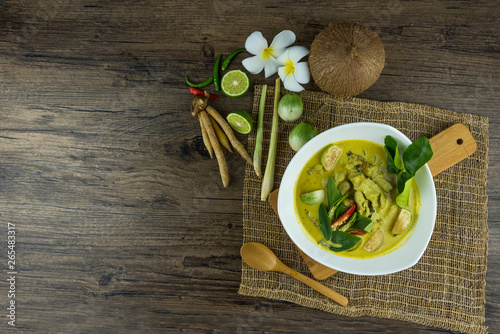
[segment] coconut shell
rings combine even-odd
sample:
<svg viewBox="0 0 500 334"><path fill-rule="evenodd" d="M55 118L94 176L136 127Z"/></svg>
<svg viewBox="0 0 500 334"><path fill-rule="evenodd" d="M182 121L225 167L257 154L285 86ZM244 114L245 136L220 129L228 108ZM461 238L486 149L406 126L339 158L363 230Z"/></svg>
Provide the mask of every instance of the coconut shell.
<svg viewBox="0 0 500 334"><path fill-rule="evenodd" d="M355 96L366 90L379 78L385 63L385 53L383 45L377 34L368 28L355 23L341 23L339 24L331 24L316 36L312 44L308 62L312 78L321 89L336 96Z"/></svg>

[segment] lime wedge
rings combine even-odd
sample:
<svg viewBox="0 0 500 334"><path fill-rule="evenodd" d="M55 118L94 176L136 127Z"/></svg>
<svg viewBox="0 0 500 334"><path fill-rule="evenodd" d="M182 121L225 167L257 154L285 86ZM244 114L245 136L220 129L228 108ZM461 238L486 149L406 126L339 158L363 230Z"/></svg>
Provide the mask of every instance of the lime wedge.
<svg viewBox="0 0 500 334"><path fill-rule="evenodd" d="M248 76L240 70L233 70L226 73L223 77L221 81L221 88L223 92L226 96L233 97L238 97L244 95L248 90L250 85Z"/></svg>
<svg viewBox="0 0 500 334"><path fill-rule="evenodd" d="M246 134L250 133L253 127L253 120L250 114L243 110L236 110L238 111L231 112L226 118L230 126L237 132L242 134Z"/></svg>

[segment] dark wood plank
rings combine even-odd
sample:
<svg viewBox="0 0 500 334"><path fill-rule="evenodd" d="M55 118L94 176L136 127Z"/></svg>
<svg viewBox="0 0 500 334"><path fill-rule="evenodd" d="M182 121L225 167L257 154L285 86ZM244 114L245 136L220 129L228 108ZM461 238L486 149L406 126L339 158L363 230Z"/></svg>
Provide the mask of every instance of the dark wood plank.
<svg viewBox="0 0 500 334"><path fill-rule="evenodd" d="M497 111L500 101L498 3L485 1L418 1L272 2L216 0L212 2L83 0L74 2L59 0L35 1L21 0L0 2L0 189L0 215L5 233L7 221L16 224L18 273L16 328L26 332L142 332L234 333L253 332L296 333L331 330L342 332L418 332L441 333L445 331L409 323L375 318L346 318L282 302L237 295L242 266L238 251L242 240L242 196L244 161L235 154L227 154L231 180L230 188L223 189L215 160L211 160L203 146L198 123L189 113L191 98L183 81L185 73L198 80L210 75L216 57L243 46L247 35L257 29L270 39L283 29L291 29L297 34L297 43L309 47L315 35L330 22L355 21L377 30L386 48L387 64L378 82L360 96L376 100L420 103L490 117L489 217L490 235L486 293L486 322L492 333L499 330L500 292L500 233L499 220L500 184L499 116ZM213 104L224 115L235 109L251 109L252 93L238 99L221 99ZM261 74L251 77L252 84L272 83ZM237 69L245 55L239 55L232 66ZM246 136L237 136L245 144ZM317 89L311 82L306 88Z"/></svg>

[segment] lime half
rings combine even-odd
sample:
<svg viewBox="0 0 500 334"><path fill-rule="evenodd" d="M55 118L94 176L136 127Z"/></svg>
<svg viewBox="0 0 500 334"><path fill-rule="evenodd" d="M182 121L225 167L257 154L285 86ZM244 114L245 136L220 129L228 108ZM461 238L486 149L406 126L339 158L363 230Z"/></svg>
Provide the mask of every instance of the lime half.
<svg viewBox="0 0 500 334"><path fill-rule="evenodd" d="M221 81L221 88L223 92L226 96L233 97L238 97L244 95L248 90L250 85L248 76L244 72L240 70L233 70L226 73L223 77Z"/></svg>
<svg viewBox="0 0 500 334"><path fill-rule="evenodd" d="M242 134L246 134L250 133L253 127L253 120L250 114L243 110L236 110L238 111L231 112L226 118L230 126L237 132Z"/></svg>

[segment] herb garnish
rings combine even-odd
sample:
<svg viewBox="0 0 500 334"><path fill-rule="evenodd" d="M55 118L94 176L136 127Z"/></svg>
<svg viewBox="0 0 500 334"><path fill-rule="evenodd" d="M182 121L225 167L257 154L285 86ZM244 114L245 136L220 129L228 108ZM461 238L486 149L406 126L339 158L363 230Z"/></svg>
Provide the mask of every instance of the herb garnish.
<svg viewBox="0 0 500 334"><path fill-rule="evenodd" d="M327 210L323 203L321 203L319 207L318 213L318 217L320 222L320 229L322 233L326 240L330 240L330 239L332 235L332 230L328 216Z"/></svg>
<svg viewBox="0 0 500 334"><path fill-rule="evenodd" d="M328 248L333 251L336 252L347 250L355 246L361 239L360 237L351 234L346 232L338 231L333 231L332 236L330 240L332 244L329 245Z"/></svg>
<svg viewBox="0 0 500 334"><path fill-rule="evenodd" d="M318 216L320 223L320 230L325 239L319 242L334 252L338 252L350 249L356 245L361 239L361 238L346 232L332 229L332 219L336 219L344 213L345 208L342 202L347 196L346 193L343 197L339 191L332 176L331 175L326 186L327 198L327 206L321 203L318 210ZM354 226L358 224L362 226L356 227L361 230L371 230L371 219L362 216L358 219L358 215L356 214Z"/></svg>
<svg viewBox="0 0 500 334"><path fill-rule="evenodd" d="M331 175L326 186L327 194L328 211L331 209L334 204L341 196L339 191L332 176Z"/></svg>
<svg viewBox="0 0 500 334"><path fill-rule="evenodd" d="M362 215L358 214L356 218L356 221L352 227L352 229L355 229L364 232L368 233L371 232L372 224L372 219L369 218Z"/></svg>
<svg viewBox="0 0 500 334"><path fill-rule="evenodd" d="M330 176L326 187L327 193L328 215L331 220L337 218L345 212L345 208L342 202L346 197L347 199L347 194L342 197L338 189L332 176Z"/></svg>
<svg viewBox="0 0 500 334"><path fill-rule="evenodd" d="M432 148L429 141L426 137L422 137L417 140L408 146L401 156L399 150L397 141L389 135L385 137L385 148L387 155L388 172L393 173L397 175L397 189L399 193L396 199L396 203L402 208L406 208L408 204L412 180L418 170L428 162L432 158L433 154Z"/></svg>

